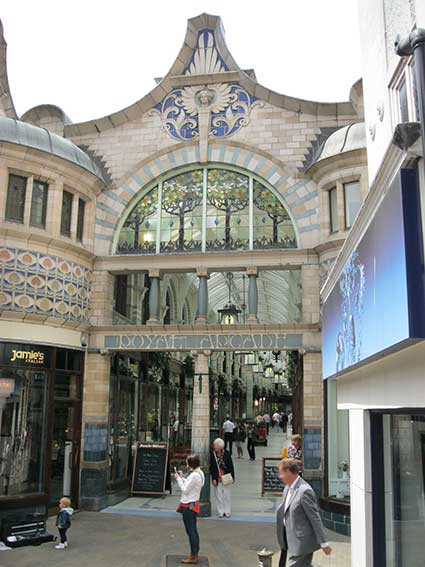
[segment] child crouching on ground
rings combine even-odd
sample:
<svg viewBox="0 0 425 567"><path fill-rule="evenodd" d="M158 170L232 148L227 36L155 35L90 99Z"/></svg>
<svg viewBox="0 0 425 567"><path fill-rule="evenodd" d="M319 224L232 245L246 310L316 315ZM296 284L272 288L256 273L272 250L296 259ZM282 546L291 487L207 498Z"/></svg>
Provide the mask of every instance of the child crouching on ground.
<svg viewBox="0 0 425 567"><path fill-rule="evenodd" d="M60 538L60 543L56 545L56 549L64 549L68 547L67 536L67 531L71 525L71 517L74 510L70 506L71 500L67 497L62 497L59 503L59 512L57 516L56 523L59 532Z"/></svg>

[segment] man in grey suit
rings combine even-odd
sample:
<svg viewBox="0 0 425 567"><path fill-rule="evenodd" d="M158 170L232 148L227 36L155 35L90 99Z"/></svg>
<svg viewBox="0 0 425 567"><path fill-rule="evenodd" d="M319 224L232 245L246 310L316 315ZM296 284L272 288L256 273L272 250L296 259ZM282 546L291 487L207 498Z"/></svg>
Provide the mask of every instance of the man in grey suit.
<svg viewBox="0 0 425 567"><path fill-rule="evenodd" d="M326 539L315 494L310 485L299 476L299 462L295 459L287 458L282 460L279 466L279 477L285 485L282 503L277 512L277 535L281 551L279 567L285 567L287 558L289 556L288 567L311 567L314 552L321 548L326 555L331 555L332 549Z"/></svg>

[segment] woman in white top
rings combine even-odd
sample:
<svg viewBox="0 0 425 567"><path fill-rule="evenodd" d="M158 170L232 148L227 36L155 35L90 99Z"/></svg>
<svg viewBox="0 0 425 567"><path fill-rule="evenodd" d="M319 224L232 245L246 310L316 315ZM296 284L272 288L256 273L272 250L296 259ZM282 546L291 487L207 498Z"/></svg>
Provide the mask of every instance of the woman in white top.
<svg viewBox="0 0 425 567"><path fill-rule="evenodd" d="M198 455L192 454L187 459L187 465L190 473L187 478L183 477L182 471L176 472L175 477L182 493L178 511L182 513L183 521L189 540L191 552L189 556L181 562L184 564L198 564L199 548L200 547L199 534L197 528L197 515L200 510L200 494L205 482L205 477L203 472L200 467L200 459Z"/></svg>

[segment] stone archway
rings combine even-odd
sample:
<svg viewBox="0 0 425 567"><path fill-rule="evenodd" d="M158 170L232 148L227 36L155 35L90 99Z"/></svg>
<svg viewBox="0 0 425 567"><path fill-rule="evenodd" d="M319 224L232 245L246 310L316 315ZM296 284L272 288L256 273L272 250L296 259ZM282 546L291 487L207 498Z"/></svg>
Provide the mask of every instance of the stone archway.
<svg viewBox="0 0 425 567"><path fill-rule="evenodd" d="M300 247L307 248L312 240L312 232L319 230L318 213L318 195L316 185L312 180L302 177L297 177L295 172L286 167L266 153L235 142L218 142L210 144L208 151L208 163L217 163L242 168L264 179L280 196L287 207L300 236ZM96 253L103 256L111 254L115 229L126 208L134 201L141 188L177 168L199 163L199 147L194 143L184 143L154 155L143 161L116 187L102 193L99 197L97 204L95 234Z"/></svg>

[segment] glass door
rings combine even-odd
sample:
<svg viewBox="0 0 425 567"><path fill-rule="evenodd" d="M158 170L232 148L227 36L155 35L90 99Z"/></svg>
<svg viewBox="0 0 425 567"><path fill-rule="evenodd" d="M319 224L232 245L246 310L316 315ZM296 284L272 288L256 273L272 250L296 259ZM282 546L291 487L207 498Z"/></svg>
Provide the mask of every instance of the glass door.
<svg viewBox="0 0 425 567"><path fill-rule="evenodd" d="M81 377L79 373L56 370L53 407L51 422L51 438L50 481L49 502L51 507L56 507L61 496L68 496L71 500L73 507L77 507L78 499L78 475L81 429L80 425L81 403L80 391L81 387Z"/></svg>

